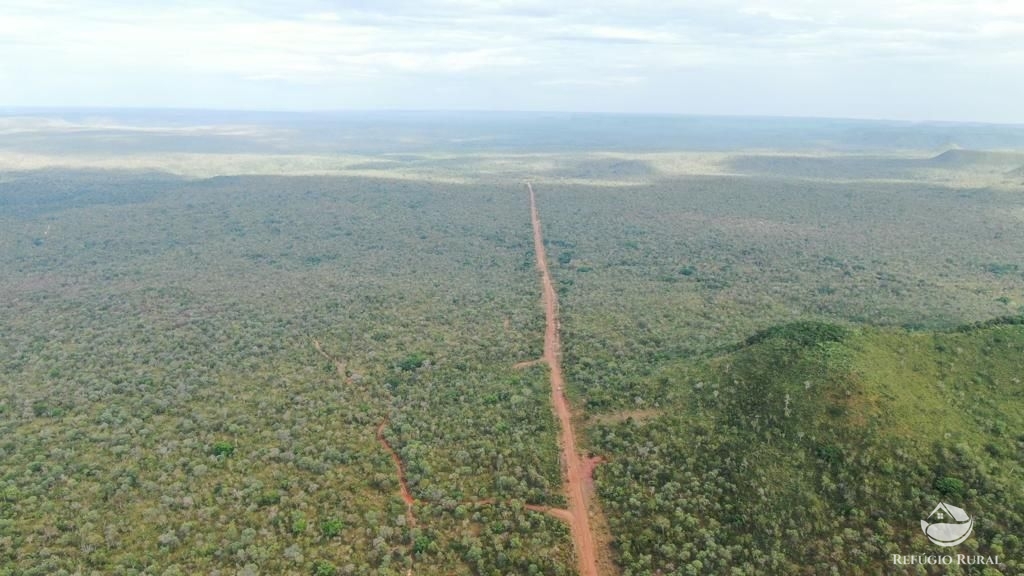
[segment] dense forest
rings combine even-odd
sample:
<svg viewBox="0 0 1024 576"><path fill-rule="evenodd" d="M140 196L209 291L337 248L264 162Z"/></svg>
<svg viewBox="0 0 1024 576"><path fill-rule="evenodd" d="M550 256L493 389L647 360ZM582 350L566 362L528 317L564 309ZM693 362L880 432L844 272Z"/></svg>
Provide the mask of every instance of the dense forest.
<svg viewBox="0 0 1024 576"><path fill-rule="evenodd" d="M512 369L515 362L539 356L543 335L526 200L517 186L480 188L338 178L220 178L192 182L159 175L109 172L7 174L2 190L2 269L0 432L0 574L172 574L227 570L231 573L406 574L509 573L566 574L572 558L566 530L556 519L523 509L523 505L561 502L556 433L543 371ZM415 498L415 527L407 524L394 466L374 435L386 418L384 435L400 454ZM343 367L318 354L314 340Z"/></svg>
<svg viewBox="0 0 1024 576"><path fill-rule="evenodd" d="M928 152L822 156L791 153L523 153L358 156L335 158L209 155L197 168L189 158L127 157L124 170L87 158L33 160L49 169L0 171L0 540L0 574L377 574L573 574L574 553L567 526L543 509L566 505L546 366L521 364L541 357L545 329L524 178L534 182L560 306L563 364L582 446L602 460L595 473L594 521L621 575L939 573L891 565L889 554L933 552L918 524L942 498L976 518L975 535L956 550L1001 556L1001 566L964 568L962 574L1013 574L1021 572L1022 494L1024 305L1024 203L1014 171L1024 160L1019 153Z"/></svg>
<svg viewBox="0 0 1024 576"><path fill-rule="evenodd" d="M593 451L608 459L597 471L596 484L623 574L848 574L903 573L889 561L889 554L934 552L918 523L943 498L963 504L977 516L976 536L957 550L1001 556L1003 567L963 567L963 574L1019 573L1023 514L1018 468L1024 449L1024 415L1023 236L1017 233L1024 204L1018 190L984 186L969 188L911 181L874 181L866 171L858 181L841 182L816 178L697 176L615 187L553 184L548 194L548 236L562 298L566 348L564 365ZM803 162L849 174L863 160L837 159L831 166L809 157ZM973 327L975 320L1008 318Z"/></svg>

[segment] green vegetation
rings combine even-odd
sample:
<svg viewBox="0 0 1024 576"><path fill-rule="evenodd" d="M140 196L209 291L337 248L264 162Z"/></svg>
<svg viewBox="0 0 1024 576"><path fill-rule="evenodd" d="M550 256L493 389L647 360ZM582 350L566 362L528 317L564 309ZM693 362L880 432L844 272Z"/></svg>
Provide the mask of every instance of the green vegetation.
<svg viewBox="0 0 1024 576"><path fill-rule="evenodd" d="M595 425L590 432L596 448L612 458L600 470L599 487L626 574L711 572L736 574L871 573L890 555L932 549L916 525L940 501L947 500L970 511L977 521L973 539L957 551L1002 556L1007 574L1020 572L1024 523L1023 482L1015 470L1024 439L1007 431L1024 429L1024 402L1019 381L1024 370L1024 326L1009 324L960 333L909 333L901 330L861 328L841 340L793 347L793 333L806 333L806 325L784 326L736 351L665 369L684 397L656 420Z"/></svg>
<svg viewBox="0 0 1024 576"><path fill-rule="evenodd" d="M423 366L427 359L426 355L417 353L418 354L412 354L402 359L397 362L397 367L404 371L412 371Z"/></svg>
<svg viewBox="0 0 1024 576"><path fill-rule="evenodd" d="M572 548L566 525L523 504L565 506L546 367L512 365L541 357L544 327L523 178L534 182L560 307L564 369L584 448L606 459L596 470L596 490L621 574L896 574L888 555L932 552L917 523L942 499L976 518L975 534L956 551L1000 555L1003 566L961 574L1014 574L1023 571L1024 489L1019 472L1024 430L1024 271L1019 152L942 151L956 140L1013 148L1024 131L997 127L889 127L873 123L674 119L549 119L519 134L505 117L476 126L448 118L386 127L362 140L333 141L353 120L331 120L338 131L263 127L260 138L79 130L57 140L15 129L0 152L0 166L75 166L0 174L0 574L319 574L348 575L573 574ZM407 516L394 460L377 439L378 430L399 456L415 505ZM723 150L777 145L779 152L734 154Z"/></svg>
<svg viewBox="0 0 1024 576"><path fill-rule="evenodd" d="M784 325L774 326L756 333L745 341L745 345L749 346L764 341L775 339L800 347L808 347L843 341L850 332L846 329L840 326L822 322L810 321L804 321Z"/></svg>
<svg viewBox="0 0 1024 576"><path fill-rule="evenodd" d="M563 242L571 242L572 261L553 270L564 289L561 298L566 374L575 403L586 408L588 449L609 459L596 472L597 487L623 574L869 574L893 571L888 554L932 551L917 523L943 498L966 509L983 523L962 550L1001 555L1004 575L1020 572L1021 485L1015 473L1020 456L1022 358L1019 302L1024 301L1024 282L1012 270L1024 252L1024 236L1004 233L1017 224L1024 202L1015 191L872 179L866 161L858 172L844 163L843 182L825 180L837 172L830 167L811 177L682 177L631 186L539 185L551 258L557 263Z"/></svg>
<svg viewBox="0 0 1024 576"><path fill-rule="evenodd" d="M314 576L335 576L338 572L335 565L325 560L319 560L314 563L312 572Z"/></svg>
<svg viewBox="0 0 1024 576"><path fill-rule="evenodd" d="M324 537L329 539L340 535L343 527L341 520L334 517L323 522L321 526L321 532Z"/></svg>
<svg viewBox="0 0 1024 576"><path fill-rule="evenodd" d="M557 263L561 251L571 250L574 260L553 270L560 287L567 379L578 401L591 412L660 408L680 392L660 382L656 374L664 363L731 347L770 327L803 320L904 327L915 329L941 329L1022 312L1024 277L1018 274L993 275L985 268L992 262L1023 265L1024 235L1007 233L1019 225L1024 199L1018 191L892 181L869 181L838 182L800 179L712 176L668 177L650 184L622 186L558 185L541 188L550 258Z"/></svg>
<svg viewBox="0 0 1024 576"><path fill-rule="evenodd" d="M235 448L231 443L223 441L219 441L213 444L212 451L213 456L220 456L224 457L231 456L234 452Z"/></svg>
<svg viewBox="0 0 1024 576"><path fill-rule="evenodd" d="M544 370L515 371L511 364L541 355L543 324L533 263L529 219L518 185L486 187L322 177L266 178L235 177L193 181L128 172L22 173L0 188L1 201L15 209L0 211L0 295L0 375L0 574L138 574L230 572L256 567L260 573L406 574L528 573L567 574L572 563L568 531L555 519L522 509L522 503L561 505L556 433ZM416 526L407 525L392 461L376 439L376 428L387 417L386 436L403 459L416 505ZM345 366L345 378L313 348L313 338ZM497 505L473 505L492 498Z"/></svg>

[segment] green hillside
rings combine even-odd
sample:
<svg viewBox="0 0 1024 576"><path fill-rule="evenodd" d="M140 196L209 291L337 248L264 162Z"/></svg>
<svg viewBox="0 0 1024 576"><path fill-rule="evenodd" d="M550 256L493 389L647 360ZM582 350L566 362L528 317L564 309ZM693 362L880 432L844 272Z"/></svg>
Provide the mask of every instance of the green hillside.
<svg viewBox="0 0 1024 576"><path fill-rule="evenodd" d="M591 440L611 461L598 470L597 484L613 533L619 535L618 552L624 574L851 574L904 573L890 562L891 555L950 552L928 543L918 525L941 500L966 509L975 519L975 534L952 552L998 555L1005 564L1002 572L964 567L963 574L1020 573L1024 522L1020 462L1024 447L1024 326L1018 317L946 332L913 332L884 328L851 328L808 321L764 330L729 351L694 362L674 364L653 377L677 391L678 402L649 419L605 420L591 427Z"/></svg>

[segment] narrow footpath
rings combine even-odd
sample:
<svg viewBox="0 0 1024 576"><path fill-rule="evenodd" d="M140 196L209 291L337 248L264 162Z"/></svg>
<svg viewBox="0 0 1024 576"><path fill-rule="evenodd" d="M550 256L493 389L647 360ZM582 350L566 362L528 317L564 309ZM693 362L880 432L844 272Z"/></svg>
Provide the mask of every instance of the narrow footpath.
<svg viewBox="0 0 1024 576"><path fill-rule="evenodd" d="M411 526L415 526L415 516L413 510L416 501L409 490L404 465L399 455L387 440L384 435L384 430L388 423L388 419L386 417L380 424L377 429L376 435L377 439L389 454L396 468L399 483L400 495L406 506L406 521Z"/></svg>

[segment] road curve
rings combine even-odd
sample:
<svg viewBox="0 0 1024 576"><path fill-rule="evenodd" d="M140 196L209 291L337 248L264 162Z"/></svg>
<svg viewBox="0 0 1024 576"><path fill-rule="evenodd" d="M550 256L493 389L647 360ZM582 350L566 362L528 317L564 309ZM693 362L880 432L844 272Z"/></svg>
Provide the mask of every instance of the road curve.
<svg viewBox="0 0 1024 576"><path fill-rule="evenodd" d="M537 267L541 275L546 322L543 359L549 366L552 405L560 424L560 441L565 469L565 488L568 501L568 518L577 558L579 576L598 576L595 540L590 525L586 492L587 467L577 450L569 405L564 393L564 382L560 361L560 332L557 296L549 271L535 194L531 183L526 183L529 194Z"/></svg>

